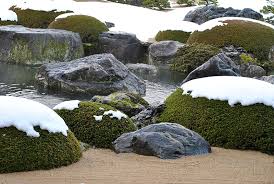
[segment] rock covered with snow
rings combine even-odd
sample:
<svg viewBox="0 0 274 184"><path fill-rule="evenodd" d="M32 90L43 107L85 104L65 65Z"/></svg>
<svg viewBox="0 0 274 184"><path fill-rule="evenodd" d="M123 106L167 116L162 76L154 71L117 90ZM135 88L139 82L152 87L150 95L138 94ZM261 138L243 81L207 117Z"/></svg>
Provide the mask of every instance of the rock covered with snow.
<svg viewBox="0 0 274 184"><path fill-rule="evenodd" d="M261 20L263 17L261 14L249 8L245 8L242 10L240 10L234 9L230 7L228 8L218 7L214 5L212 5L208 6L198 7L198 8L194 10L189 12L185 17L184 20L187 21L194 22L198 24L202 24L210 20L222 17L241 17L253 19L257 20Z"/></svg>
<svg viewBox="0 0 274 184"><path fill-rule="evenodd" d="M65 62L52 64L46 64L41 67L36 75L37 80L41 86L52 90L64 92L73 94L78 93L94 95L94 94L107 95L119 91L126 91L141 94L145 94L146 88L144 81L140 79L135 75L129 71L127 67L119 61L111 54L98 54L75 60L69 62Z"/></svg>
<svg viewBox="0 0 274 184"><path fill-rule="evenodd" d="M184 80L183 83L187 82L191 80L205 77L214 76L240 76L240 72L239 69L233 61L223 53L221 53L211 58L206 62L194 70L190 73L188 75Z"/></svg>
<svg viewBox="0 0 274 184"><path fill-rule="evenodd" d="M171 64L171 61L175 56L179 50L180 48L184 47L185 44L183 44L177 41L159 41L161 42L156 42L150 45L149 48L149 63L155 65L164 65Z"/></svg>
<svg viewBox="0 0 274 184"><path fill-rule="evenodd" d="M62 30L46 29L34 29L26 28L22 26L2 26L0 29L0 61L4 61L10 63L16 63L30 65L37 65L51 62L52 63L57 62L68 61L82 57L84 53L81 39L78 33L74 33L69 31Z"/></svg>
<svg viewBox="0 0 274 184"><path fill-rule="evenodd" d="M198 134L178 124L170 123L161 123L157 124L150 125L134 132L126 133L122 135L117 139L113 143L115 151L118 153L131 153L131 152L143 155L154 156L164 159L174 159L179 158L183 156L188 156L193 155L206 154L211 152L211 148L209 144Z"/></svg>
<svg viewBox="0 0 274 184"><path fill-rule="evenodd" d="M19 130L25 132L29 136L34 137L38 137L41 135L33 128L37 126L44 130L46 130L50 133L61 133L66 136L67 136L68 127L67 126L63 119L59 116L52 110L46 106L37 102L23 98L7 96L0 96L0 128L4 128L14 126Z"/></svg>
<svg viewBox="0 0 274 184"><path fill-rule="evenodd" d="M184 90L184 94L190 94L193 98L204 97L211 100L215 100L228 101L229 106L233 106L239 103L243 106L247 106L260 103L265 105L274 107L274 85L266 82L251 78L240 77L230 76L215 76L213 77L209 77L192 80L186 83L185 83L180 87Z"/></svg>
<svg viewBox="0 0 274 184"><path fill-rule="evenodd" d="M73 110L79 108L79 105L80 101L78 100L72 100L70 101L66 101L61 103L57 105L52 109L56 110Z"/></svg>
<svg viewBox="0 0 274 184"><path fill-rule="evenodd" d="M139 39L137 39L136 35L128 33L123 32L119 32L109 31L110 32L105 32L99 35L99 48L100 46L101 53L110 53L114 55L117 59L124 63L134 63L143 61L145 56L146 49Z"/></svg>

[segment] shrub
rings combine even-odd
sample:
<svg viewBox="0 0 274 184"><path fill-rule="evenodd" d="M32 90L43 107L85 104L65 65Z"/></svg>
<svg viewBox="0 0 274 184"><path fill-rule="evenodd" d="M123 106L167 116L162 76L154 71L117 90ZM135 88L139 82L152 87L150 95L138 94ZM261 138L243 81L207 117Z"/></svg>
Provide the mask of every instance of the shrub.
<svg viewBox="0 0 274 184"><path fill-rule="evenodd" d="M144 7L153 8L155 7L159 9L160 10L162 10L166 8L170 8L170 4L168 0L143 0L143 5Z"/></svg>
<svg viewBox="0 0 274 184"><path fill-rule="evenodd" d="M177 3L181 5L184 4L188 6L194 6L195 5L195 1L193 0L177 0Z"/></svg>
<svg viewBox="0 0 274 184"><path fill-rule="evenodd" d="M0 26L13 25L17 25L17 22L15 21L1 21L0 19Z"/></svg>
<svg viewBox="0 0 274 184"><path fill-rule="evenodd" d="M196 31L189 36L188 42L189 44L198 43L210 44L220 48L222 47L231 45L243 47L244 49L253 54L257 58L259 62L264 62L268 60L268 56L270 49L274 44L274 29L267 26L261 24L248 21L236 20L227 20L222 22L227 24L222 26L217 26L211 29L200 32Z"/></svg>
<svg viewBox="0 0 274 184"><path fill-rule="evenodd" d="M94 116L98 116L103 115L105 111L112 110L116 110L108 105L93 102L82 102L79 104L79 108L72 110L74 111L64 110L57 110L56 112L64 119L66 123L80 141L84 142L96 147L101 148L112 148L112 142L118 138L118 137L124 133L134 131L135 127L132 121L128 118L123 118L119 120L115 118L111 118L108 116L103 116L102 121L96 121Z"/></svg>
<svg viewBox="0 0 274 184"><path fill-rule="evenodd" d="M238 104L233 107L229 106L227 101L209 100L205 98L193 98L189 95L182 95L183 91L182 89L177 89L172 95L168 97L165 103L166 108L158 120L160 122L176 122L198 133L206 139L212 146L216 146L233 149L247 149L258 150L270 154L274 154L274 112L273 108L262 104L257 104L249 106L242 106Z"/></svg>
<svg viewBox="0 0 274 184"><path fill-rule="evenodd" d="M187 45L184 47L180 48L180 49L177 54L172 63L171 68L172 70L182 72L187 74L188 73L195 69L207 61L212 57L215 55L220 52L219 49L215 47L210 45L200 44L193 44L191 45Z"/></svg>
<svg viewBox="0 0 274 184"><path fill-rule="evenodd" d="M161 41L170 40L177 41L182 43L186 43L190 35L190 33L188 32L186 32L178 30L167 30L165 31L159 31L156 36L155 39L157 41Z"/></svg>
<svg viewBox="0 0 274 184"><path fill-rule="evenodd" d="M10 9L16 13L18 18L18 24L22 25L29 28L47 28L50 23L55 20L56 17L62 14L72 12L70 11L66 11L56 12L55 10L51 11L44 11L28 9L21 9L14 6L10 8Z"/></svg>
<svg viewBox="0 0 274 184"><path fill-rule="evenodd" d="M99 34L103 32L108 31L108 29L106 25L98 20L96 18L84 15L72 15L74 16L69 16L65 18L56 20L49 25L49 28L58 29L62 29L79 33L82 39L83 43L85 43L85 52L89 55L97 53Z"/></svg>
<svg viewBox="0 0 274 184"><path fill-rule="evenodd" d="M40 133L40 137L35 137L35 138L26 136L26 133L18 130L14 127L10 127L8 128L0 128L0 173L5 173L23 171L27 171L45 169L50 169L62 166L66 166L79 160L81 156L81 152L79 143L72 132L69 131L67 136L65 136L61 133L50 133L37 127L34 129Z"/></svg>

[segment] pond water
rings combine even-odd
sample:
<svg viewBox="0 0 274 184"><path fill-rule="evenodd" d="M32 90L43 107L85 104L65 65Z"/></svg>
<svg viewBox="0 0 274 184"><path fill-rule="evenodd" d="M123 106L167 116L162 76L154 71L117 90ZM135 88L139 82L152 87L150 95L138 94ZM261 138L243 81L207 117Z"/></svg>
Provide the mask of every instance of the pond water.
<svg viewBox="0 0 274 184"><path fill-rule="evenodd" d="M11 65L0 63L0 95L6 95L11 96L22 97L34 100L44 104L52 108L57 104L63 101L75 99L84 100L90 100L90 97L84 96L69 96L62 94L58 94L50 92L45 91L38 88L35 81L35 74L38 68L36 67L32 67L15 65ZM172 72L168 70L164 69L160 69L156 75L136 73L136 75L144 79L146 82L147 91L144 97L150 104L156 105L163 102L166 97L173 91L175 90L178 85L182 82L185 76L177 72Z"/></svg>

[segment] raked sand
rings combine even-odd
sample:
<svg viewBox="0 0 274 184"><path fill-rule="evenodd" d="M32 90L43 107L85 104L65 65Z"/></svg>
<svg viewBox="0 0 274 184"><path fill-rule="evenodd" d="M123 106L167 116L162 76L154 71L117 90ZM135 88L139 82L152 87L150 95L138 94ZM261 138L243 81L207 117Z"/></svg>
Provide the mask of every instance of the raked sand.
<svg viewBox="0 0 274 184"><path fill-rule="evenodd" d="M82 159L79 162L67 167L46 171L26 172L0 175L0 184L78 184L110 184L123 183L132 184L136 183L145 184L150 184L154 183L161 184L210 184L274 184L274 156L267 155L259 152L249 151L244 151L228 150L217 148L213 148L213 153L201 156L187 157L175 160L162 160L156 157L142 156L134 154L116 154L109 150L91 149L85 152Z"/></svg>

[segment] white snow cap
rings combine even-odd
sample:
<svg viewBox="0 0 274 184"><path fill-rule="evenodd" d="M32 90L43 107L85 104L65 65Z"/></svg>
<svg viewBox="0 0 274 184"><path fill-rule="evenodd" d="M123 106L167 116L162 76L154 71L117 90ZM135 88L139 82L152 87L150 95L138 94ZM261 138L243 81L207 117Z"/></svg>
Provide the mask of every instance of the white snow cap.
<svg viewBox="0 0 274 184"><path fill-rule="evenodd" d="M0 96L0 128L2 128L14 126L19 130L27 133L27 136L35 137L39 137L41 135L36 131L34 129L35 126L39 126L41 129L46 130L50 133L62 133L65 137L67 134L68 128L63 119L56 113L53 110L42 104L34 101L23 98L7 96Z"/></svg>
<svg viewBox="0 0 274 184"><path fill-rule="evenodd" d="M52 109L56 110L73 110L80 107L79 106L80 101L78 100L72 100L70 101L66 101L61 103L57 105Z"/></svg>
<svg viewBox="0 0 274 184"><path fill-rule="evenodd" d="M206 22L202 24L198 27L197 31L198 31L202 32L200 31L210 30L215 27L218 26L222 26L226 25L225 21L234 20L238 20L250 22L257 23L271 28L274 29L274 26L268 23L261 21L247 18L235 17L222 17L220 18L214 19Z"/></svg>
<svg viewBox="0 0 274 184"><path fill-rule="evenodd" d="M103 115L110 115L110 118L116 118L120 120L123 118L127 118L127 115L126 115L120 111L116 110L118 111L108 110L110 111L105 111Z"/></svg>
<svg viewBox="0 0 274 184"><path fill-rule="evenodd" d="M192 80L186 83L184 83L181 87L184 91L183 95L189 94L194 98L203 97L214 100L227 101L230 106L234 106L235 104L239 103L244 106L247 106L259 103L261 103L265 105L274 107L274 85L266 82L251 78L230 76L215 76L213 77L209 77Z"/></svg>
<svg viewBox="0 0 274 184"><path fill-rule="evenodd" d="M102 121L103 117L103 115L98 116L94 115L93 117L94 117L96 121Z"/></svg>

